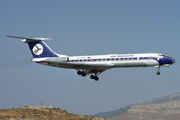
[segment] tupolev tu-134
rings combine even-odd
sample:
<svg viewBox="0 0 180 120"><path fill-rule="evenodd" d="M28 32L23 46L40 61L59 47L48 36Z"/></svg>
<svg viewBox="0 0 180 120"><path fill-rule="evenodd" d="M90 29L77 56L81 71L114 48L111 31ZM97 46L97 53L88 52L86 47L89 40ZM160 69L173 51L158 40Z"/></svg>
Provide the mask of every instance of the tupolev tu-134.
<svg viewBox="0 0 180 120"><path fill-rule="evenodd" d="M166 66L166 67L176 62L173 58L160 53L155 53L135 54L118 54L98 55L77 56L70 56L59 54L58 54L53 51L45 44L44 40L49 40L49 38L29 38L10 36L6 36L8 37L22 39L23 42L28 44L33 57L34 58L30 61L41 64L56 67L73 69L77 70L77 74L82 76L85 77L86 75L90 75L90 78L96 80L94 81L98 81L99 79L98 75L102 73L104 71L113 68L119 68L140 67L153 67L158 68L158 70L155 74L160 75L160 67L162 66Z"/></svg>

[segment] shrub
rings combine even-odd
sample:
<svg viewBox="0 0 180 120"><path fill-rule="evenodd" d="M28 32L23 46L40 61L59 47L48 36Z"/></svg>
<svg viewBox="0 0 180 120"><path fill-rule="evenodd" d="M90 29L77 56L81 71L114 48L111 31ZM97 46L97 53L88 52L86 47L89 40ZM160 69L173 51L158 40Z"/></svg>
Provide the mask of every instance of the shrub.
<svg viewBox="0 0 180 120"><path fill-rule="evenodd" d="M23 106L27 108L28 106L29 105L25 105Z"/></svg>
<svg viewBox="0 0 180 120"><path fill-rule="evenodd" d="M26 115L22 115L22 118L26 118Z"/></svg>

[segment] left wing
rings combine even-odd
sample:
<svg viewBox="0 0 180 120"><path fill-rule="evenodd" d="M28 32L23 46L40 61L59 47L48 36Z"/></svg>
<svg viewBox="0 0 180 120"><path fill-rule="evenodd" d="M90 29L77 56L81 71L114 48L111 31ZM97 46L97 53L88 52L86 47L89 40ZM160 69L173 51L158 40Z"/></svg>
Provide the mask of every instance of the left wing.
<svg viewBox="0 0 180 120"><path fill-rule="evenodd" d="M50 66L58 67L63 68L68 68L78 70L77 74L80 75L84 76L88 75L91 75L90 77L90 78L96 80L96 81L100 78L96 77L104 71L112 68L116 66L115 65L109 62L103 63L94 62L93 64L93 62L89 63L78 63L68 62L68 59L63 59L62 57L60 58L47 58L43 59L45 58L38 59L40 58L36 59L37 58L32 59L33 62L35 62ZM95 74L93 75L90 74Z"/></svg>
<svg viewBox="0 0 180 120"><path fill-rule="evenodd" d="M75 69L77 70L81 70L88 75L92 74L96 74L101 73L104 71L112 68L111 66L107 66L97 65L88 65L84 66L76 66L81 69Z"/></svg>
<svg viewBox="0 0 180 120"><path fill-rule="evenodd" d="M68 68L73 69L80 70L87 74L87 75L92 74L96 74L100 72L102 72L106 70L110 69L114 67L114 64L110 63L77 63L65 62L61 62L61 63L58 61L54 61L50 59L48 60L49 59L45 60L45 63L47 63L46 65L58 67L64 68Z"/></svg>

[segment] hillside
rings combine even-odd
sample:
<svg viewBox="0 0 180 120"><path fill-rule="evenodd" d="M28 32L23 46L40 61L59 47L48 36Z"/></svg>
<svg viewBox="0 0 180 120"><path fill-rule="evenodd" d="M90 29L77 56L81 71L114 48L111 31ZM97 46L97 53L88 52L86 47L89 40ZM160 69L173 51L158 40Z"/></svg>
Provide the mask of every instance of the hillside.
<svg viewBox="0 0 180 120"><path fill-rule="evenodd" d="M131 104L117 110L108 112L100 113L92 116L94 116L103 118L107 118L105 120L143 120L152 120L150 119L157 120L161 120L159 119L168 120L172 119L175 120L180 120L180 93L178 92L176 92L176 93L162 97L151 99L151 100L133 104Z"/></svg>
<svg viewBox="0 0 180 120"><path fill-rule="evenodd" d="M82 116L70 113L69 112L58 108L48 107L42 107L42 110L41 107L25 107L27 108L4 109L0 110L0 120L104 120L100 118L97 118L89 116Z"/></svg>

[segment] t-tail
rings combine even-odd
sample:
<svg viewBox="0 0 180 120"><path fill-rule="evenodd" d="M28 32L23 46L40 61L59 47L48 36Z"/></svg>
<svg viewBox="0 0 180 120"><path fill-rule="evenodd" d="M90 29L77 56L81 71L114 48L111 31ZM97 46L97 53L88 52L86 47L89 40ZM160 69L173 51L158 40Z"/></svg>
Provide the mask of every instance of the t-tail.
<svg viewBox="0 0 180 120"><path fill-rule="evenodd" d="M46 45L43 41L44 40L49 40L49 38L28 38L20 37L10 36L6 36L8 37L22 39L22 40L24 43L28 43L28 45L32 54L33 58L37 58L52 57L60 57L61 55L56 53L51 50L51 48Z"/></svg>

